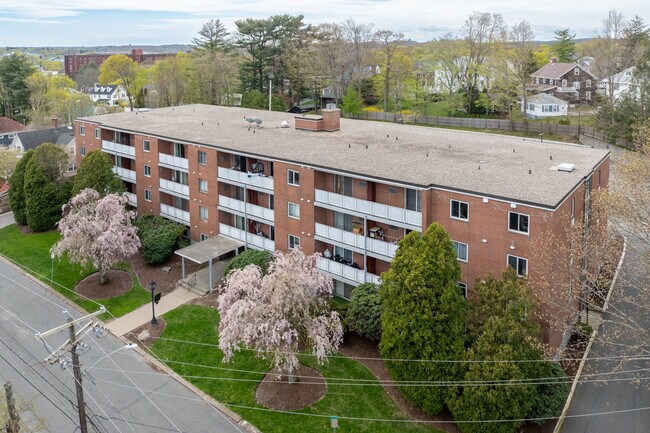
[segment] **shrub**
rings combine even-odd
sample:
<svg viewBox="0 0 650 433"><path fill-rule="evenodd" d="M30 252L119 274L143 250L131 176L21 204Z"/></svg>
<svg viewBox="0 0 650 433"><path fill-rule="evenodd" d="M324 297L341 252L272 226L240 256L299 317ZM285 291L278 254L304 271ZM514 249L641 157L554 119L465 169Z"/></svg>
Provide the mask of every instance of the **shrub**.
<svg viewBox="0 0 650 433"><path fill-rule="evenodd" d="M366 283L358 286L354 289L347 313L345 317L348 330L371 340L379 340L381 337L381 311L382 311L378 287L370 283Z"/></svg>
<svg viewBox="0 0 650 433"><path fill-rule="evenodd" d="M561 125L570 125L571 123L570 119L566 118L567 117L563 117L559 119L558 119L557 123Z"/></svg>
<svg viewBox="0 0 650 433"><path fill-rule="evenodd" d="M34 150L28 150L19 161L14 171L9 180L10 185L9 196L10 205L17 223L23 225L27 224L25 196L24 189L25 175L27 166L33 155Z"/></svg>
<svg viewBox="0 0 650 433"><path fill-rule="evenodd" d="M569 382L565 373L559 364L553 363L546 361L542 367L538 377L545 378L554 378L552 379L544 379L543 382L537 385L537 396L534 402L533 408L528 418L554 418L559 416L564 406L570 389ZM533 421L541 426L546 420Z"/></svg>
<svg viewBox="0 0 650 433"><path fill-rule="evenodd" d="M88 153L81 163L74 180L72 192L75 196L85 188L90 188L96 191L102 196L112 192L119 193L124 192L124 187L123 183L120 179L113 171L113 163L109 155L99 150Z"/></svg>
<svg viewBox="0 0 650 433"><path fill-rule="evenodd" d="M138 233L142 246L142 255L144 260L150 264L158 264L166 262L174 251L180 236L184 233L185 229L183 225L167 220L159 216L155 216L150 214L145 214L140 216L134 221L134 225L138 228Z"/></svg>
<svg viewBox="0 0 650 433"><path fill-rule="evenodd" d="M249 265L253 264L260 268L263 276L267 274L269 264L273 258L273 254L268 251L261 251L252 249L248 249L231 260L226 267L224 276L228 276L234 269L242 269Z"/></svg>
<svg viewBox="0 0 650 433"><path fill-rule="evenodd" d="M330 309L338 314L343 328L343 332L346 333L350 331L347 322L347 315L349 314L350 302L343 302L337 301L332 298L330 305Z"/></svg>

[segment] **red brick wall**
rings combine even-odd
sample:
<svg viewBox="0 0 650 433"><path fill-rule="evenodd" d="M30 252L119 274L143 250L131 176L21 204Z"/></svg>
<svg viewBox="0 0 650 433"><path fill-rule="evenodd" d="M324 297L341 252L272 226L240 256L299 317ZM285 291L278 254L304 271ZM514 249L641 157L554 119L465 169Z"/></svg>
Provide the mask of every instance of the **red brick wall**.
<svg viewBox="0 0 650 433"><path fill-rule="evenodd" d="M81 154L81 146L85 147L85 153L87 154L93 151L101 150L101 138L97 139L95 137L95 129L100 127L96 124L89 122L74 121L74 129L76 152L76 159L77 169L81 164L83 157ZM85 128L85 134L82 136L80 131L82 124ZM106 133L102 131L100 137Z"/></svg>
<svg viewBox="0 0 650 433"><path fill-rule="evenodd" d="M135 168L133 168L136 172L137 185L136 190L138 205L137 209L139 214L152 213L159 216L161 201L159 191L160 170L158 164L158 159L159 141L155 138L136 134L133 138L133 143L135 148L136 158ZM144 177L144 165L149 165L151 168L151 177ZM145 201L145 189L152 190L151 202ZM144 140L150 141L150 151L145 153L143 145Z"/></svg>
<svg viewBox="0 0 650 433"><path fill-rule="evenodd" d="M313 203L314 195L315 171L298 165L275 162L274 169L275 221L275 246L277 250L286 251L288 247L288 235L291 234L300 237L301 249L307 254L314 254L314 230L315 212ZM288 168L300 172L300 186L288 185L287 172ZM289 201L300 205L300 219L298 220L288 217L288 205Z"/></svg>
<svg viewBox="0 0 650 433"><path fill-rule="evenodd" d="M201 233L212 236L218 233L218 216L217 212L218 198L217 167L218 155L215 149L193 145L186 146L186 155L188 159L189 167L190 209L190 219L191 223L190 238L195 241L199 241ZM207 153L207 165L198 164L198 154L199 150ZM208 185L208 193L199 192L199 179L203 179L207 181ZM208 221L201 220L199 207L204 207L208 209Z"/></svg>

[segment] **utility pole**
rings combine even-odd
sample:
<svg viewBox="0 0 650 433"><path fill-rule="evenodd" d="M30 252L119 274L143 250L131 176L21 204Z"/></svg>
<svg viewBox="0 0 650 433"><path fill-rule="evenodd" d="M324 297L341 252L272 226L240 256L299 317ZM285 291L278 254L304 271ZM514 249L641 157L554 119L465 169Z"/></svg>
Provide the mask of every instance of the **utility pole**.
<svg viewBox="0 0 650 433"><path fill-rule="evenodd" d="M78 405L78 411L81 433L88 433L88 430L86 418L84 396L82 382L82 377L78 354L76 350L77 342L74 323L73 319L69 315L68 319L69 329L70 348L72 363L73 373L75 380L75 386Z"/></svg>
<svg viewBox="0 0 650 433"><path fill-rule="evenodd" d="M9 419L6 424L5 427L7 433L18 433L20 429L19 423L20 419L15 407L15 402L13 398L12 387L10 382L6 382L4 385L6 399L8 410Z"/></svg>

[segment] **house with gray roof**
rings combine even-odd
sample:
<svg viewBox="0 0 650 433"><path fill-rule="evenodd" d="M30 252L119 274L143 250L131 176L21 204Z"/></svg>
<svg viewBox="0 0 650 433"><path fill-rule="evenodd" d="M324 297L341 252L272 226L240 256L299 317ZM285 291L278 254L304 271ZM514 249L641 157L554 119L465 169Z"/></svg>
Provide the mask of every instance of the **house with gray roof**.
<svg viewBox="0 0 650 433"><path fill-rule="evenodd" d="M549 94L541 93L527 98L527 105L525 111L527 117L532 118L542 118L562 116L566 116L568 113L568 102ZM522 103L522 112L524 112L523 105L523 100Z"/></svg>
<svg viewBox="0 0 650 433"><path fill-rule="evenodd" d="M103 103L109 106L114 106L119 105L120 102L124 102L128 103L128 98L127 93L124 87L120 85L101 85L97 84L91 88L89 94L93 102L98 103Z"/></svg>
<svg viewBox="0 0 650 433"><path fill-rule="evenodd" d="M598 87L599 79L583 66L577 63L559 63L552 59L551 62L545 65L531 75L532 81L527 90L534 92L547 93L571 103L590 103Z"/></svg>

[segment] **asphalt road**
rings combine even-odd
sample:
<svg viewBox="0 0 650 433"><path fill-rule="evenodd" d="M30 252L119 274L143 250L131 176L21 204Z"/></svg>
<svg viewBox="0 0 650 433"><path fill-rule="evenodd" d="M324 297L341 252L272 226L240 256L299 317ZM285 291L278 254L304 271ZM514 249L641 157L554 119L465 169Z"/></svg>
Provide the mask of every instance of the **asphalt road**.
<svg viewBox="0 0 650 433"><path fill-rule="evenodd" d="M84 372L83 380L91 432L131 433L190 432L230 433L243 432L235 423L178 382L154 369L134 350L124 349L124 342L109 334L99 339L91 332L82 339L90 348L80 359ZM12 381L15 395L30 404L21 416L32 426L40 420L44 422L46 431L56 433L79 431L72 369L63 369L57 364L42 363L48 353L44 345L34 338L34 333L48 330L65 323L67 317L62 313L65 308L74 318L80 318L83 314L16 270L0 259L0 381ZM46 339L51 348L56 348L67 339L67 329L56 333Z"/></svg>

